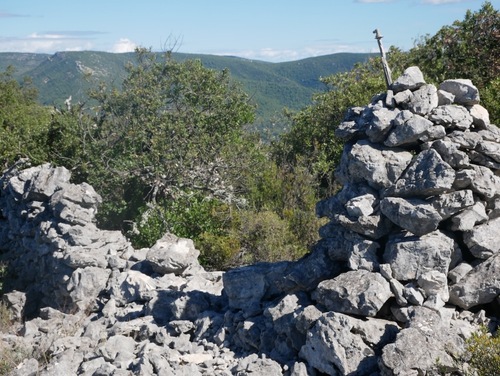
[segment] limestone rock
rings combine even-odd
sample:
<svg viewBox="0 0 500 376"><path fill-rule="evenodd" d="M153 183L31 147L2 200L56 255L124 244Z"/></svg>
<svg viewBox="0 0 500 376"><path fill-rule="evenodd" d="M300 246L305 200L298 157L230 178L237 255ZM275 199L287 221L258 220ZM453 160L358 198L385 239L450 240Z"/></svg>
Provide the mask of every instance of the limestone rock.
<svg viewBox="0 0 500 376"><path fill-rule="evenodd" d="M423 151L414 159L406 170L399 178L394 185L389 188L387 194L403 197L413 196L420 197L428 197L451 191L455 178L455 172L453 168L443 160L435 150L430 149Z"/></svg>
<svg viewBox="0 0 500 376"><path fill-rule="evenodd" d="M456 245L454 240L439 230L427 234L422 236L416 236L409 234L394 234L389 239L384 254L384 261L390 264L394 278L401 281L417 280L422 274L435 270L447 275L450 268L455 266L461 258L458 247Z"/></svg>
<svg viewBox="0 0 500 376"><path fill-rule="evenodd" d="M431 121L437 124L441 124L447 128L454 129L458 129L463 131L469 129L473 122L473 119L469 112L465 107L456 105L444 105L434 108L428 117Z"/></svg>
<svg viewBox="0 0 500 376"><path fill-rule="evenodd" d="M500 271L500 255L498 253L477 265L454 285L450 286L450 303L454 304L464 309L468 309L483 304L491 303L500 293L500 282L498 278Z"/></svg>
<svg viewBox="0 0 500 376"><path fill-rule="evenodd" d="M311 296L328 310L344 313L374 317L386 302L392 295L389 283L379 274L363 270L345 272L334 279L324 281L320 283Z"/></svg>
<svg viewBox="0 0 500 376"><path fill-rule="evenodd" d="M154 270L159 274L173 273L177 275L183 273L190 265L196 261L199 255L199 251L195 248L192 240L190 239L179 238L172 234L167 233L153 245L147 254L146 258L151 264Z"/></svg>
<svg viewBox="0 0 500 376"><path fill-rule="evenodd" d="M479 259L486 259L496 254L500 251L500 243L498 240L498 236L500 233L500 218L497 218L476 226L470 230L465 232L464 237L464 241L473 255Z"/></svg>
<svg viewBox="0 0 500 376"><path fill-rule="evenodd" d="M453 79L445 81L439 85L439 89L450 93L455 96L454 103L465 105L471 105L478 104L480 100L479 96L479 92L477 88L472 84L471 80L467 79Z"/></svg>
<svg viewBox="0 0 500 376"><path fill-rule="evenodd" d="M438 106L439 101L437 92L437 88L433 85L429 84L425 84L418 89L414 91L409 103L406 106L410 111L418 115L426 115Z"/></svg>
<svg viewBox="0 0 500 376"><path fill-rule="evenodd" d="M425 80L421 71L417 66L413 66L406 69L403 74L399 77L392 83L391 88L395 93L400 92L406 90L414 90L420 87L425 84Z"/></svg>
<svg viewBox="0 0 500 376"><path fill-rule="evenodd" d="M424 235L437 229L442 217L436 209L426 201L419 199L408 199L397 197L386 197L381 201L380 206L382 213L389 218L392 222L416 235Z"/></svg>
<svg viewBox="0 0 500 376"><path fill-rule="evenodd" d="M366 182L375 189L386 188L390 187L399 177L410 162L412 157L411 153L403 150L383 148L366 141L360 141L354 144L350 150L346 148L342 157L342 163L345 170L340 170L338 175L343 183L351 183Z"/></svg>
<svg viewBox="0 0 500 376"><path fill-rule="evenodd" d="M417 144L420 139L428 135L430 127L433 127L433 123L425 118L417 114L413 115L410 111L403 111L397 115L394 121L394 127L393 127L384 143L385 146L392 147Z"/></svg>
<svg viewBox="0 0 500 376"><path fill-rule="evenodd" d="M366 322L337 312L329 312L322 315L313 327L308 333L306 343L300 351L300 356L319 371L329 375L369 375L378 371L377 362L377 357L374 347L390 342L394 337L398 330L396 325L382 320L370 319Z"/></svg>
<svg viewBox="0 0 500 376"><path fill-rule="evenodd" d="M452 222L451 229L455 231L466 231L471 230L478 224L480 224L488 220L489 218L486 212L485 204L479 201L472 206L465 209L451 218Z"/></svg>

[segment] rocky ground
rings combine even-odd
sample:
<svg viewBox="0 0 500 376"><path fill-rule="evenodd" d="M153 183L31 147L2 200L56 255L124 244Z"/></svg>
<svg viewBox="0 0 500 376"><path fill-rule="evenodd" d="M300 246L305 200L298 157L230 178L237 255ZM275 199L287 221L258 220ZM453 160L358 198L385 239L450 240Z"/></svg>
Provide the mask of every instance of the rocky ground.
<svg viewBox="0 0 500 376"><path fill-rule="evenodd" d="M346 143L337 176L344 188L336 195L317 204L317 214L331 220L320 231L321 239L307 256L298 261L251 265L224 272L207 272L197 262L198 253L191 240L167 234L150 249L134 249L119 232L103 231L95 227L95 215L101 199L89 184L71 184L69 170L46 165L35 167L14 166L0 178L0 248L9 272L3 300L15 322L10 333L2 335L2 348L25 353L25 360L13 371L13 375L324 375L403 375L464 374L467 368L465 353L466 340L481 324L494 328L498 307L500 264L500 130L489 122L487 111L479 103L479 92L469 80L447 80L438 87L426 84L418 67L411 67L384 93L375 96L369 105L350 109L336 132Z"/></svg>

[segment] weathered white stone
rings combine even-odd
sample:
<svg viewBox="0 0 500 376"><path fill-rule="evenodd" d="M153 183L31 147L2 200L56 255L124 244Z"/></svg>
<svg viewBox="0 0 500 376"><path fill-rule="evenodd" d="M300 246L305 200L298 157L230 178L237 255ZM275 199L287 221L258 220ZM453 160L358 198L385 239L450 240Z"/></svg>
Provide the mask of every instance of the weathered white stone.
<svg viewBox="0 0 500 376"><path fill-rule="evenodd" d="M449 281L450 280L451 284L454 284L458 282L468 273L473 269L473 266L468 263L464 262L460 263L456 267L449 271L448 276Z"/></svg>
<svg viewBox="0 0 500 376"><path fill-rule="evenodd" d="M420 275L417 281L418 285L425 292L425 296L428 297L436 295L444 302L447 302L449 298L448 286L447 279L447 275L436 270L432 270L427 272Z"/></svg>
<svg viewBox="0 0 500 376"><path fill-rule="evenodd" d="M454 129L465 130L469 129L473 122L473 119L469 112L465 107L456 105L443 105L445 106L440 106L433 109L428 116L429 120L437 124L441 124L446 128Z"/></svg>
<svg viewBox="0 0 500 376"><path fill-rule="evenodd" d="M472 190L460 190L455 192L445 193L440 195L429 199L429 203L433 206L442 218L442 219L446 219L459 212L465 209L474 205L474 198Z"/></svg>
<svg viewBox="0 0 500 376"><path fill-rule="evenodd" d="M468 168L470 161L468 154L466 152L459 150L458 145L454 143L448 139L441 139L432 143L431 147L438 152L442 159L452 167L456 169L463 168Z"/></svg>
<svg viewBox="0 0 500 376"><path fill-rule="evenodd" d="M500 177L496 176L490 169L483 166L471 165L471 166L474 171L474 177L471 182L471 189L475 192L487 199L490 199L500 195Z"/></svg>
<svg viewBox="0 0 500 376"><path fill-rule="evenodd" d="M451 191L455 178L455 172L453 168L443 160L437 152L431 148L423 151L413 160L409 166L399 178L394 185L389 188L387 194L404 197L414 196L419 197L428 197Z"/></svg>
<svg viewBox="0 0 500 376"><path fill-rule="evenodd" d="M423 235L431 232L437 229L442 217L434 207L426 201L419 199L408 199L397 197L386 197L380 201L380 208L383 214L389 218L392 222L416 235Z"/></svg>
<svg viewBox="0 0 500 376"><path fill-rule="evenodd" d="M408 111L403 111L398 114L394 121L394 125L387 137L384 143L385 146L392 147L415 144L423 137L427 135L430 128L433 127L433 123L427 119L417 114L408 117Z"/></svg>
<svg viewBox="0 0 500 376"><path fill-rule="evenodd" d="M383 148L364 140L353 145L351 149L345 147L342 159L342 168L339 172L338 176L343 183L351 183L366 182L375 189L386 188L392 185L401 174L410 162L412 157L411 153L403 150Z"/></svg>
<svg viewBox="0 0 500 376"><path fill-rule="evenodd" d="M453 103L454 101L455 96L451 93L442 90L438 90L437 92L438 96L438 104L439 106L444 105L448 105Z"/></svg>
<svg viewBox="0 0 500 376"><path fill-rule="evenodd" d="M488 111L482 106L479 104L475 104L469 108L469 111L473 119L473 122L474 126L478 129L486 129L490 124L490 120Z"/></svg>
<svg viewBox="0 0 500 376"><path fill-rule="evenodd" d="M348 201L345 206L348 214L354 217L367 216L371 215L374 211L373 205L376 201L376 197L370 193L365 195L356 197Z"/></svg>
<svg viewBox="0 0 500 376"><path fill-rule="evenodd" d="M398 330L395 325L386 321L373 319L365 322L337 312L329 312L322 315L307 335L306 343L300 351L300 357L305 360L317 370L329 375L367 375L377 371L377 358L373 349L370 345L375 343L388 342L394 337Z"/></svg>
<svg viewBox="0 0 500 376"><path fill-rule="evenodd" d="M500 251L500 242L498 238L500 231L500 218L497 218L476 226L471 230L464 232L464 241L473 255L477 258L482 259L486 259L496 254Z"/></svg>
<svg viewBox="0 0 500 376"><path fill-rule="evenodd" d="M479 93L478 89L472 84L471 80L467 79L453 79L449 80L446 80L439 85L439 89L450 93L455 96L454 103L465 105L471 105L478 104L480 100Z"/></svg>
<svg viewBox="0 0 500 376"><path fill-rule="evenodd" d="M475 306L489 303L495 300L500 293L500 280L497 275L500 275L500 252L496 254L476 266L459 280L456 284L450 286L450 297L449 302L464 309L468 309Z"/></svg>
<svg viewBox="0 0 500 376"><path fill-rule="evenodd" d="M451 218L452 222L451 229L455 231L469 231L473 229L477 225L486 222L489 218L486 212L485 204L478 200L474 205L469 207L465 209L461 212L455 215Z"/></svg>
<svg viewBox="0 0 500 376"><path fill-rule="evenodd" d="M406 106L410 111L414 113L422 116L426 115L438 106L439 100L437 92L437 88L433 85L429 84L426 84L421 86L421 87L414 91L409 103Z"/></svg>
<svg viewBox="0 0 500 376"><path fill-rule="evenodd" d="M416 280L423 274L435 270L447 275L450 266L454 267L461 258L460 252L453 239L442 232L438 230L422 236L415 236L407 234L394 234L389 239L384 254L384 261L390 264L392 269L394 278L400 281Z"/></svg>
<svg viewBox="0 0 500 376"><path fill-rule="evenodd" d="M376 143L383 142L393 125L393 121L400 112L400 110L396 109L389 109L385 107L374 111L373 110L372 119L367 126L366 130L366 134L371 142Z"/></svg>
<svg viewBox="0 0 500 376"><path fill-rule="evenodd" d="M421 71L417 66L413 66L406 69L400 77L399 77L392 83L391 88L395 93L406 90L414 90L420 87L425 84L425 80Z"/></svg>
<svg viewBox="0 0 500 376"><path fill-rule="evenodd" d="M324 281L320 283L311 296L328 310L344 313L374 317L385 303L392 295L389 283L379 273L374 273L364 270L358 270L344 273L333 279Z"/></svg>
<svg viewBox="0 0 500 376"><path fill-rule="evenodd" d="M159 273L162 274L170 273L179 274L183 273L190 265L196 261L199 255L199 251L194 246L192 239L179 238L172 234L168 233L158 240L148 252L146 258L152 265L154 270Z"/></svg>
<svg viewBox="0 0 500 376"><path fill-rule="evenodd" d="M398 333L396 341L385 346L380 360L381 374L406 375L437 374L439 367L444 367L450 372L459 371L460 367L453 354L462 353L465 348L465 341L462 335L462 327L458 325L451 325L442 319L437 311L423 307L415 307L409 315L410 321L409 326ZM443 346L444 342L448 346Z"/></svg>

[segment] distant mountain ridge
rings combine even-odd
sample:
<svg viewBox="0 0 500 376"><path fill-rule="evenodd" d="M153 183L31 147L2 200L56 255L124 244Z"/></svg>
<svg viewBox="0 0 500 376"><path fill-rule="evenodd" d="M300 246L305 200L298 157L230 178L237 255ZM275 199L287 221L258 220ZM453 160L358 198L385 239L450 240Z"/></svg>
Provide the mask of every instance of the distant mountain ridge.
<svg viewBox="0 0 500 376"><path fill-rule="evenodd" d="M285 108L297 110L310 104L312 95L323 90L325 86L319 81L321 77L352 69L355 63L364 61L374 54L366 53L340 53L281 63L273 63L236 57L198 54L173 53L173 58L180 61L188 59L199 59L205 67L218 70L229 69L232 78L242 84L243 88L257 105L257 119L255 127L261 129L270 125L273 118ZM34 85L39 89L39 101L43 104L61 107L65 99L71 96L73 102L85 101L87 91L99 81L119 87L126 76L125 65L129 62L135 63L135 53L114 53L90 51L58 52L52 55L33 53L0 53L0 70L4 71L10 64L16 68L15 78L21 79L27 76L32 78Z"/></svg>

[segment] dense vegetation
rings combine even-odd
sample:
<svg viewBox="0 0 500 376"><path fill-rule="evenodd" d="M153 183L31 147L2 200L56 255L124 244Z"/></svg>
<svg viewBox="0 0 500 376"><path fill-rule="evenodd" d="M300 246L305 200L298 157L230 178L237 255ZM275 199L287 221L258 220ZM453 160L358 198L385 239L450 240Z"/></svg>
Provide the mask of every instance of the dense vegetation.
<svg viewBox="0 0 500 376"><path fill-rule="evenodd" d="M259 134L248 132L248 125L255 121L256 108L244 87L231 78L230 70L212 69L198 59L174 59L170 52L161 55L139 48L135 55L136 61L125 66L123 83L119 85L104 81L87 92L87 99L75 105L57 109L39 104L31 80L17 82L10 67L0 77L0 155L4 168L23 156L35 164L49 162L72 169L74 181L88 181L105 199L99 215L100 226L124 231L137 246L149 246L167 230L193 239L202 253L202 261L207 268L223 269L237 264L267 260L293 259L305 254L315 241L321 221L314 216L314 203L337 190L333 173L343 146L333 134L348 107L368 104L372 95L386 90L379 57L355 65L353 69L321 78L321 83L328 88L312 97L312 104L298 111L284 110L288 130L271 144L262 142ZM408 53L391 46L387 58L395 76L411 65L419 65L429 83L438 83L447 78L470 77L480 90L483 104L489 111L493 122L500 122L499 75L500 13L487 1L478 12L467 12L463 20L442 28L436 35L422 37ZM243 80L252 66L238 65ZM290 69L284 64L280 69Z"/></svg>
<svg viewBox="0 0 500 376"><path fill-rule="evenodd" d="M324 85L318 78L349 70L358 62L364 61L374 54L364 53L341 53L281 63L272 63L235 57L172 52L170 56L175 60L181 62L188 60L200 60L205 68L217 70L230 70L232 80L241 83L242 87L256 105L256 116L253 122L246 127L257 131L269 138L274 137L280 133L287 124L282 121L281 112L283 108L298 110L309 103L312 93L324 90ZM58 52L53 55L30 53L0 53L0 71L11 65L17 69L12 76L21 81L26 75L31 78L34 86L39 89L39 102L44 105L64 107L64 101L71 96L73 103L84 102L89 106L95 104L88 97L88 91L101 82L119 87L127 75L126 67L128 63L136 64L136 55L132 53L117 54L98 51L68 51Z"/></svg>

